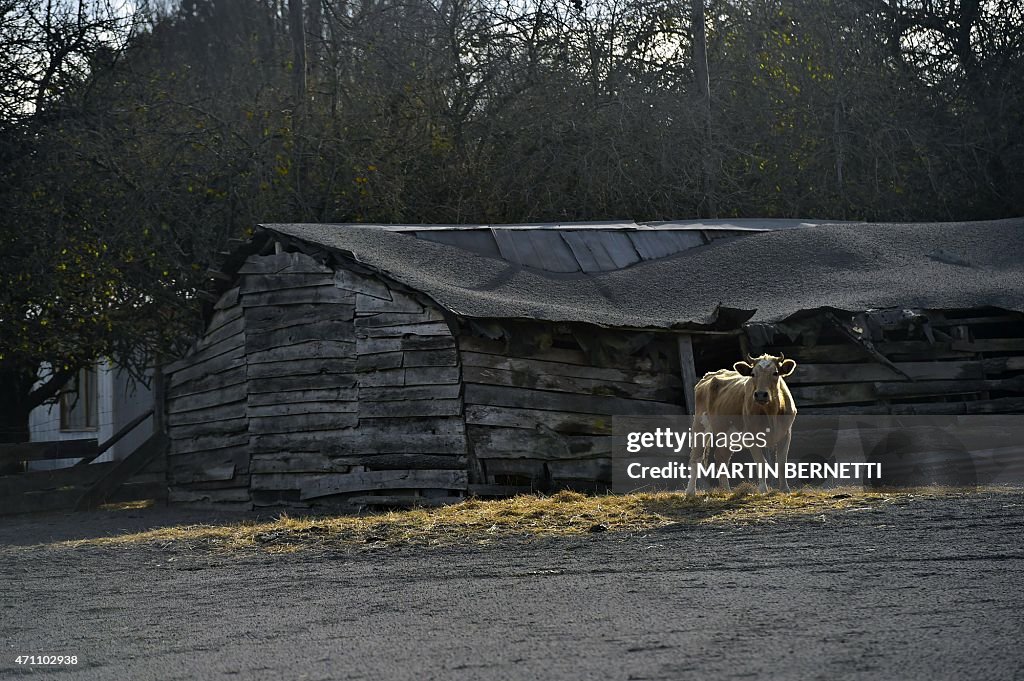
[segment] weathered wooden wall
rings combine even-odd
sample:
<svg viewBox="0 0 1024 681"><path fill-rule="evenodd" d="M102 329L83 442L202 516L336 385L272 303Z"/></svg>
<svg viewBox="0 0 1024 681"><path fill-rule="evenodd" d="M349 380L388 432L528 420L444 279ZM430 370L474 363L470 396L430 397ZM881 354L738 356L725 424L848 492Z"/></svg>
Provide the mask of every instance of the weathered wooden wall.
<svg viewBox="0 0 1024 681"><path fill-rule="evenodd" d="M463 372L466 426L471 456L478 463L481 484L473 489L490 494L510 493L524 488L545 490L564 487L593 490L609 488L611 480L611 436L613 415L683 414L683 391L678 369L666 371L651 366L643 357L625 353L602 358L602 366L595 366L594 356L579 349L510 349L508 344L463 333L458 339Z"/></svg>
<svg viewBox="0 0 1024 681"><path fill-rule="evenodd" d="M170 444L167 464L168 494L170 503L214 502L242 508L249 506L249 471L244 309L241 304L238 287L226 292L217 303L206 333L190 356L165 368L167 379L167 427Z"/></svg>
<svg viewBox="0 0 1024 681"><path fill-rule="evenodd" d="M1017 313L965 311L930 311L923 315L928 318L933 340L923 338L921 332L904 330L875 331L871 346L900 370L895 371L866 349L823 324L825 333L811 346L775 344L754 348L754 352L784 353L798 362L797 371L787 380L802 414L977 414L1016 413L1024 411L1024 315Z"/></svg>
<svg viewBox="0 0 1024 681"><path fill-rule="evenodd" d="M210 327L194 355L170 369L169 420L172 448L170 475L172 500L287 506L301 509L324 505L351 507L449 499L463 494L467 486L466 451L455 341L439 311L375 279L344 270L335 271L298 252L274 255L250 257L240 270L239 284L221 299Z"/></svg>

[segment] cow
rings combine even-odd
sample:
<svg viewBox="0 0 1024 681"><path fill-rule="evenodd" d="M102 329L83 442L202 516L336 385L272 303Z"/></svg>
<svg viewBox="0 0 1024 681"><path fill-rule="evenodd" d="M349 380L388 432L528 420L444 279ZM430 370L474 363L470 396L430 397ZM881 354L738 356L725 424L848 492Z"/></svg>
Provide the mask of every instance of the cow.
<svg viewBox="0 0 1024 681"><path fill-rule="evenodd" d="M765 449L770 448L774 451L779 472L779 490L789 492L785 469L791 441L791 429L797 413L796 405L784 378L794 372L797 363L781 354L777 357L767 354L755 358L748 355L746 360L734 364L732 370L724 369L708 373L696 384L694 418L692 430L694 434L734 432L748 433L765 431L766 447L750 447L755 464L765 463ZM690 474L686 492L689 497L695 495L697 465L706 459L706 454L712 447L705 448L706 438L696 438L690 454ZM715 453L716 464L729 464L732 452L727 448L718 447ZM767 484L764 476L760 474L758 488L761 493L767 493ZM725 489L729 489L728 475L720 475L720 482Z"/></svg>

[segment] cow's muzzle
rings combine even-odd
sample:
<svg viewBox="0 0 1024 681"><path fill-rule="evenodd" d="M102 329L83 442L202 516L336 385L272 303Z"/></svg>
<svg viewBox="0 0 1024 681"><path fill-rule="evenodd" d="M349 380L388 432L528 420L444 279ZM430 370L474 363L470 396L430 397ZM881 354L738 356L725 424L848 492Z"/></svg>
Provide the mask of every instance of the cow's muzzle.
<svg viewBox="0 0 1024 681"><path fill-rule="evenodd" d="M769 402L769 393L766 391L754 391L754 399L757 403L761 404L765 404Z"/></svg>

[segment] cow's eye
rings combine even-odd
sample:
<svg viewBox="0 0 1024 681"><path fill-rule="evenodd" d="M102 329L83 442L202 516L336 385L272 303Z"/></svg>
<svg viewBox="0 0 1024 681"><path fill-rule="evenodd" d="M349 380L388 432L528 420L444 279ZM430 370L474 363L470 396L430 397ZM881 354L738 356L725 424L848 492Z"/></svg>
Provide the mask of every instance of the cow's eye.
<svg viewBox="0 0 1024 681"><path fill-rule="evenodd" d="M781 373L777 370L772 374L775 376L779 376L780 374Z"/></svg>

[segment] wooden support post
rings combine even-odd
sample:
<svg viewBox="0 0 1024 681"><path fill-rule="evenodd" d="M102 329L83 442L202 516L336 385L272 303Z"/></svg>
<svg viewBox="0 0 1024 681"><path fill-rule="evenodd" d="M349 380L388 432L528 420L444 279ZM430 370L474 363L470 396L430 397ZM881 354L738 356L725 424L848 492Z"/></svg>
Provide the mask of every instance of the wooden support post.
<svg viewBox="0 0 1024 681"><path fill-rule="evenodd" d="M153 384L153 431L156 435L166 433L166 385L162 359L158 354L154 365Z"/></svg>
<svg viewBox="0 0 1024 681"><path fill-rule="evenodd" d="M687 334L680 334L677 338L681 370L687 413L694 414L695 410L695 394L694 390L697 380L692 342L691 336Z"/></svg>

